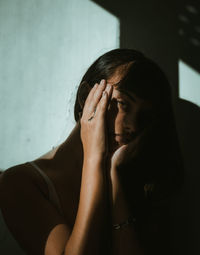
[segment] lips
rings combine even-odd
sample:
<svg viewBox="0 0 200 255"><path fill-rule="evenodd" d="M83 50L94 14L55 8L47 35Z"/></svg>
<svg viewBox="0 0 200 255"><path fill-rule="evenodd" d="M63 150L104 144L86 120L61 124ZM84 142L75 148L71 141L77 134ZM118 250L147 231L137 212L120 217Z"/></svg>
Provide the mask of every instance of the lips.
<svg viewBox="0 0 200 255"><path fill-rule="evenodd" d="M116 141L120 143L128 143L131 139L132 138L128 135L120 134L115 134L114 136Z"/></svg>
<svg viewBox="0 0 200 255"><path fill-rule="evenodd" d="M128 143L136 137L136 134L132 133L120 133L122 134L116 133L110 133L111 138L113 139L120 144L124 144Z"/></svg>

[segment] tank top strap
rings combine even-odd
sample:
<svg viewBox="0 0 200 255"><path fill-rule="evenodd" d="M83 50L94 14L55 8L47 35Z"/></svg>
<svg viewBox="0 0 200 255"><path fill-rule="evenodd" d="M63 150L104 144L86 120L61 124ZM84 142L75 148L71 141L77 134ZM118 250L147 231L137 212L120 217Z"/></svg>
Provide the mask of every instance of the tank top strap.
<svg viewBox="0 0 200 255"><path fill-rule="evenodd" d="M41 170L35 162L31 161L29 163L39 172L44 179L47 185L49 194L49 199L51 203L52 201L52 203L59 211L63 216L63 211L61 206L59 198L55 189L55 187L53 183L49 177L44 173L45 172Z"/></svg>

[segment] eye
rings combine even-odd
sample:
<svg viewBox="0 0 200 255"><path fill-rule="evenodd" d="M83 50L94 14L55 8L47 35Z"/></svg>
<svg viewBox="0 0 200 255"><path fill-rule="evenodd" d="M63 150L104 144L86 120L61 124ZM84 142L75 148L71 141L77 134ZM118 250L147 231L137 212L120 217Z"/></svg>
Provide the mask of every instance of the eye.
<svg viewBox="0 0 200 255"><path fill-rule="evenodd" d="M127 111L128 109L129 104L125 101L121 100L117 100L117 104L121 106L120 107L124 110Z"/></svg>

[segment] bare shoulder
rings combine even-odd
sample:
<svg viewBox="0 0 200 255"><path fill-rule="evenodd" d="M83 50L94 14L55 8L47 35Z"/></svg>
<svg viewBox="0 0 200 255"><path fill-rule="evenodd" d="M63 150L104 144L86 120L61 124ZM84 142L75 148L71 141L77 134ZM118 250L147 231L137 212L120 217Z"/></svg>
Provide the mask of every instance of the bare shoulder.
<svg viewBox="0 0 200 255"><path fill-rule="evenodd" d="M48 189L45 182L33 167L30 163L25 163L23 164L17 165L10 168L1 173L0 178L0 185L1 195L6 197L10 195L14 192L20 192L20 189L23 193L24 189L26 189L26 191L30 191L33 186L37 186L40 191L41 192L46 196L48 196Z"/></svg>
<svg viewBox="0 0 200 255"><path fill-rule="evenodd" d="M48 199L48 195L47 195L44 181L29 163L15 166L8 169L0 175L0 203L2 214L7 225L13 236L27 254L49 254L61 254L70 235L70 229L65 219L59 213L55 207Z"/></svg>

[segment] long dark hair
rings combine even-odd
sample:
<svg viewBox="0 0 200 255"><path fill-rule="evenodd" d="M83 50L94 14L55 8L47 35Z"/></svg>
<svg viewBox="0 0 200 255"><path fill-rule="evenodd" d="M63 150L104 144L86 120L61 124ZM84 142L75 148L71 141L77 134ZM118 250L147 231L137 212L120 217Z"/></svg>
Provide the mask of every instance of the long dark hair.
<svg viewBox="0 0 200 255"><path fill-rule="evenodd" d="M142 185L151 184L155 186L154 188L156 196L161 198L162 197L167 196L176 190L182 182L183 174L182 163L172 106L171 88L168 80L166 76L159 66L153 61L140 52L132 49L116 49L106 53L98 58L87 70L80 83L77 93L74 110L75 121L79 121L81 116L85 101L90 90L94 85L95 83L99 83L101 79L106 79L106 80L112 76L118 67L125 65L128 67L122 79L117 86L121 88L120 89L132 91L138 96L152 102L159 117L159 121L155 129L153 129L138 159L134 165L128 166L126 168L131 170L134 166L134 171L130 170L130 174L134 175L133 173L138 171L141 178ZM128 181L125 173L124 178L125 182ZM131 194L130 190L127 190L127 194ZM122 181L123 179L123 173L126 171L122 171ZM125 185L128 189L129 185ZM132 182L133 179L129 178Z"/></svg>

